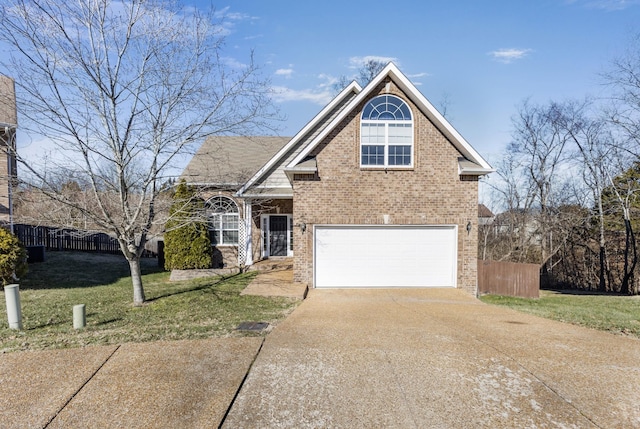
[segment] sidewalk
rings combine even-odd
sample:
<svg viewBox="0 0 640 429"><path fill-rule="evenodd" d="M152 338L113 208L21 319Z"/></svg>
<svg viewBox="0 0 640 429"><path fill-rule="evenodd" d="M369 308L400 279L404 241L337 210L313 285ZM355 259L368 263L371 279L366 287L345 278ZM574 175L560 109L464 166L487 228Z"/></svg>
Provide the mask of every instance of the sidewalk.
<svg viewBox="0 0 640 429"><path fill-rule="evenodd" d="M0 427L5 428L179 428L215 428L219 426L262 344L263 338L226 338L218 339L160 342L46 351L20 352L0 355L0 384L2 391L0 398Z"/></svg>

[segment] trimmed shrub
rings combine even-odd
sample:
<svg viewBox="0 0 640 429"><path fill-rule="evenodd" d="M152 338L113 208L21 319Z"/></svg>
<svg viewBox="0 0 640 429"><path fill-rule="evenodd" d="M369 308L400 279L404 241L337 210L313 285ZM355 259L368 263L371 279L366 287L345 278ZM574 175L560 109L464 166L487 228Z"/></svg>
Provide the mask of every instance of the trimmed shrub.
<svg viewBox="0 0 640 429"><path fill-rule="evenodd" d="M26 274L28 268L27 263L27 254L24 247L17 237L5 228L0 227L0 275L3 285L6 285L15 282L14 275L19 278Z"/></svg>
<svg viewBox="0 0 640 429"><path fill-rule="evenodd" d="M172 205L170 209L170 217L165 226L164 241L165 270L178 269L197 269L210 268L212 264L212 248L204 212L205 206L203 200L197 197L195 190L181 180L175 191Z"/></svg>

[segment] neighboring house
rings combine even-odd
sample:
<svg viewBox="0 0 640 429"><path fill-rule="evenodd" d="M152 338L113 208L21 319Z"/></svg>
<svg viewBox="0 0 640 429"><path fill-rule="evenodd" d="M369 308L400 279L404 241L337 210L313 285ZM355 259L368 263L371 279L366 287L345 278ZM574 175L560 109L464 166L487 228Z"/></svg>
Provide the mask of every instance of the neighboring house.
<svg viewBox="0 0 640 429"><path fill-rule="evenodd" d="M538 211L533 209L510 209L495 215L492 223L493 229L495 235L508 235L510 234L521 235L528 241L532 240L538 243L540 242L540 227L538 219Z"/></svg>
<svg viewBox="0 0 640 429"><path fill-rule="evenodd" d="M228 265L250 265L261 259L286 256L294 258L294 280L316 288L335 287L456 287L477 294L478 177L493 171L491 167L391 62L363 89L354 81L338 95L292 138L260 137L216 137L206 141L182 174L189 183L199 185L208 204L213 224L217 262Z"/></svg>
<svg viewBox="0 0 640 429"><path fill-rule="evenodd" d="M15 178L16 173L15 142L17 123L17 117L15 91L15 85L14 80L6 76L0 75L0 223L4 224L8 224L13 220L11 219L12 209L11 186L14 181L9 178Z"/></svg>
<svg viewBox="0 0 640 429"><path fill-rule="evenodd" d="M478 204L478 222L479 226L491 225L495 221L495 216L490 209L483 204Z"/></svg>

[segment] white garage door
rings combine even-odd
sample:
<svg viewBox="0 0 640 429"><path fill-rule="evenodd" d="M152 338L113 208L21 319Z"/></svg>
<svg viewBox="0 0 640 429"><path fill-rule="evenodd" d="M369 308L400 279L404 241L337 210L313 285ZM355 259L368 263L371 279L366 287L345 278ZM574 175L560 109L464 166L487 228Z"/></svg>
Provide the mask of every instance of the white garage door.
<svg viewBox="0 0 640 429"><path fill-rule="evenodd" d="M457 272L457 226L337 226L327 225L314 227L314 285L319 288L342 287L455 287Z"/></svg>

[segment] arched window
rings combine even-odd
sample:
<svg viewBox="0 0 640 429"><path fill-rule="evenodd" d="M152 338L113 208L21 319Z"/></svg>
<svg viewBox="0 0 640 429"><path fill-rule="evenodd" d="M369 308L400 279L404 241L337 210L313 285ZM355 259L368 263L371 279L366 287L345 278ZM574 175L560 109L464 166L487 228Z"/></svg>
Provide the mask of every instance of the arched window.
<svg viewBox="0 0 640 429"><path fill-rule="evenodd" d="M213 245L237 245L239 236L239 211L237 206L234 201L226 197L219 196L211 198L207 202L207 208L210 221L211 240Z"/></svg>
<svg viewBox="0 0 640 429"><path fill-rule="evenodd" d="M381 95L370 100L364 107L361 118L361 136L360 140L361 154L361 167L378 168L382 167L405 168L413 167L413 122L411 112L408 105L401 98L391 95Z"/></svg>

